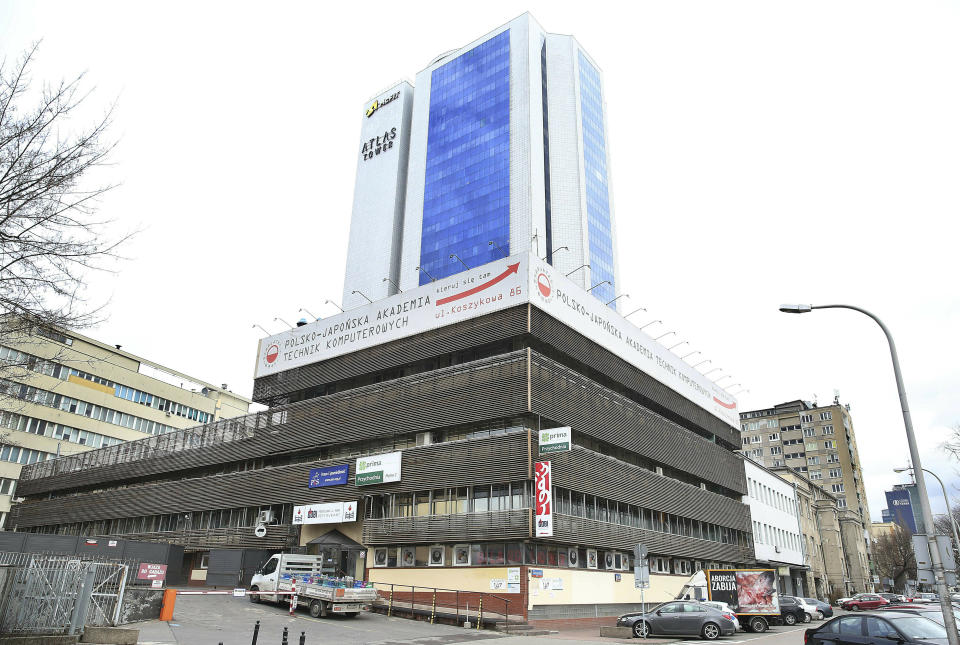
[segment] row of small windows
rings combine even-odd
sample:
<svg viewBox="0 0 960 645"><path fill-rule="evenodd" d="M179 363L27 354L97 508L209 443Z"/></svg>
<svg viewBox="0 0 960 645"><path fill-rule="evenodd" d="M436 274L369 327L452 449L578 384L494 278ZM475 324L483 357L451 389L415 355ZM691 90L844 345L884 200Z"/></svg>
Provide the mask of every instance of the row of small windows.
<svg viewBox="0 0 960 645"><path fill-rule="evenodd" d="M761 429L778 427L779 421L776 417L768 419L762 419L758 421L741 424L742 430L749 431ZM741 419L746 419L769 416L774 414L774 410L765 410L761 411L741 413ZM832 420L832 411L820 411L818 416L820 421L827 421ZM814 423L814 414L802 414L800 417L801 424Z"/></svg>
<svg viewBox="0 0 960 645"><path fill-rule="evenodd" d="M10 412L0 412L0 427L12 430L31 433L38 435L96 448L118 444L124 441L117 438L46 421Z"/></svg>
<svg viewBox="0 0 960 645"><path fill-rule="evenodd" d="M748 493L750 497L791 515L796 516L796 507L794 499L787 496L760 482L748 477Z"/></svg>
<svg viewBox="0 0 960 645"><path fill-rule="evenodd" d="M83 401L31 386L0 379L0 393L7 394L30 402L128 428L141 432L152 434L162 434L176 430L174 427Z"/></svg>
<svg viewBox="0 0 960 645"><path fill-rule="evenodd" d="M802 539L799 534L791 532L754 520L753 523L754 537L754 541L759 544L766 544L797 551L802 551Z"/></svg>
<svg viewBox="0 0 960 645"><path fill-rule="evenodd" d="M55 458L56 454L5 444L0 444L0 461L15 463L26 465Z"/></svg>
<svg viewBox="0 0 960 645"><path fill-rule="evenodd" d="M155 409L202 423L206 423L210 419L210 414L188 406L126 386L121 385L108 379L79 370L8 347L0 346L0 362L63 380L67 380L72 375L114 389L114 396L138 403Z"/></svg>

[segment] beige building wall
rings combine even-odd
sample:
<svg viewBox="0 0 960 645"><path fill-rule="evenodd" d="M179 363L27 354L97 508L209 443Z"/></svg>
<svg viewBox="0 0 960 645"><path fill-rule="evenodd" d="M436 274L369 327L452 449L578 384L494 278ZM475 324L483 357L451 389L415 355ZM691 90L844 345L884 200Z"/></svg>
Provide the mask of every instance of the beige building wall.
<svg viewBox="0 0 960 645"><path fill-rule="evenodd" d="M207 414L207 422L248 413L250 400L227 390L76 333L64 332L45 336L4 334L0 344L0 492L4 489L3 479L18 480L23 465L61 455L70 455L119 442L141 439L166 431L200 425L198 412ZM170 401L170 410L164 410L118 396L115 384ZM11 503L16 495L0 494L0 528L4 528ZM113 422L99 419L90 404L114 411ZM146 422L153 422L154 434L127 426L144 427ZM54 394L60 396L61 406L51 407ZM68 373L69 368L84 373L88 378ZM65 398L76 400L76 404L65 402Z"/></svg>
<svg viewBox="0 0 960 645"><path fill-rule="evenodd" d="M859 591L872 590L869 538L870 516L852 418L848 409L837 401L825 406L818 406L799 401L785 403L768 409L741 413L742 454L772 469L785 468L793 470L837 499L837 512L850 511L845 517L847 522L859 521L859 533L848 525L842 533L850 551L844 555L850 568L842 579L835 574L829 578L831 584L852 585ZM867 562L861 563L861 553Z"/></svg>

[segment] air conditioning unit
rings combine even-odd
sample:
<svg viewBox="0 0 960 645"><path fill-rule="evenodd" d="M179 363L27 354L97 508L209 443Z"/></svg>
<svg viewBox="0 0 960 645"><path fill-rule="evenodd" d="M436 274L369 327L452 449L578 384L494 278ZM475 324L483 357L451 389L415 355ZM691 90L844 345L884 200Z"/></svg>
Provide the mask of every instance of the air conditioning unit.
<svg viewBox="0 0 960 645"><path fill-rule="evenodd" d="M386 567L388 564L388 547L378 547L374 549L373 567Z"/></svg>
<svg viewBox="0 0 960 645"><path fill-rule="evenodd" d="M579 559L579 550L575 547L570 547L568 550L568 562L569 566L573 568L577 568L580 566Z"/></svg>
<svg viewBox="0 0 960 645"><path fill-rule="evenodd" d="M461 544L457 545L454 545L454 566L469 566L471 557L470 556L471 551L470 549L470 545L466 544Z"/></svg>
<svg viewBox="0 0 960 645"><path fill-rule="evenodd" d="M272 522L275 518L274 512L271 510L267 510L263 511L260 511L258 517L258 524L268 524Z"/></svg>
<svg viewBox="0 0 960 645"><path fill-rule="evenodd" d="M587 560L586 567L589 569L598 569L598 551L595 549L587 549L586 552L587 556Z"/></svg>
<svg viewBox="0 0 960 645"><path fill-rule="evenodd" d="M614 569L615 559L615 555L612 551L608 551L604 553L604 559L605 569L610 570Z"/></svg>
<svg viewBox="0 0 960 645"><path fill-rule="evenodd" d="M400 554L400 567L411 567L416 565L416 551L415 547L401 547Z"/></svg>
<svg viewBox="0 0 960 645"><path fill-rule="evenodd" d="M428 566L444 566L445 562L445 547L441 545L435 545L430 547L429 551Z"/></svg>

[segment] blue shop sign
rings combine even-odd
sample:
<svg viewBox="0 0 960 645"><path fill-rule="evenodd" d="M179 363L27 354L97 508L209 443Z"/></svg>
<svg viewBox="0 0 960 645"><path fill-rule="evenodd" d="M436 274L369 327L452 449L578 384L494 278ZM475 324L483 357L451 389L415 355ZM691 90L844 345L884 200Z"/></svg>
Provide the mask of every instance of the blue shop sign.
<svg viewBox="0 0 960 645"><path fill-rule="evenodd" d="M311 469L309 475L309 488L314 488L346 484L348 480L349 464L343 464L321 468Z"/></svg>

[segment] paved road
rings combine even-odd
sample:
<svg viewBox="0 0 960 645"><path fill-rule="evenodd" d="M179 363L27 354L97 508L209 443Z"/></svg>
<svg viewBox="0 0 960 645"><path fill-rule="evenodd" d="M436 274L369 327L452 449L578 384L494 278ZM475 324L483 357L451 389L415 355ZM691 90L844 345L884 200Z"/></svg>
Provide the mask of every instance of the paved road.
<svg viewBox="0 0 960 645"><path fill-rule="evenodd" d="M450 645L480 641L495 641L488 645L545 645L545 641L609 645L632 641L599 637L599 628L567 630L555 635L537 637L507 636L495 632L471 630L447 625L437 625L365 612L352 619L337 616L325 619L313 619L305 609L298 610L296 617L289 617L284 609L267 603L256 605L244 599L227 596L181 596L177 599L174 620L170 623L151 620L130 626L140 628L140 644L145 645L244 645L250 644L254 623L259 620L261 624L257 645L280 645L283 627L288 627L290 645L298 645L301 631L305 633L307 645L319 645L329 643L345 643L369 645ZM724 645L802 645L805 626L777 627L764 634L740 633L717 642ZM673 641L675 645L705 645L701 639ZM657 638L656 643L669 642ZM639 645L640 641L634 640L632 645Z"/></svg>

